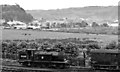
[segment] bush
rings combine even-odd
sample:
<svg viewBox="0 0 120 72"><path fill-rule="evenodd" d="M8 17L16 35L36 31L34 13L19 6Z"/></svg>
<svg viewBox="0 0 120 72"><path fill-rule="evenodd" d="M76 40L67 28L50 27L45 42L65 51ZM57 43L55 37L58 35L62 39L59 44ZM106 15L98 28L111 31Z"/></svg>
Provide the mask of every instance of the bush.
<svg viewBox="0 0 120 72"><path fill-rule="evenodd" d="M81 39L75 38L67 38L69 39L64 39L58 40L60 39L56 40L58 39L46 39L30 40L12 40L14 41L10 40L6 40L2 42L2 54L3 58L16 59L17 59L18 53L20 50L25 49L32 48L41 50L46 51L49 49L53 49L55 51L63 52L69 55L70 55L69 58L73 57L77 57L79 54L79 48L86 48L86 44L92 43L96 43L96 41L89 40L85 39L86 40L81 41Z"/></svg>
<svg viewBox="0 0 120 72"><path fill-rule="evenodd" d="M116 42L112 42L106 46L105 49L117 49L117 43Z"/></svg>

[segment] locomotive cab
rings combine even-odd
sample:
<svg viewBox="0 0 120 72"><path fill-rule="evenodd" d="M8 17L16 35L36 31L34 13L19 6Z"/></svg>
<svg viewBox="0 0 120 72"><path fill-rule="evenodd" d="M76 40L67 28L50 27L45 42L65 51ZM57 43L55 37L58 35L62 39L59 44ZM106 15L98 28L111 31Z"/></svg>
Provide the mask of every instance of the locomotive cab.
<svg viewBox="0 0 120 72"><path fill-rule="evenodd" d="M23 50L19 51L19 58L18 62L23 65L26 66L31 65L29 63L33 60L34 54L35 49L26 49L28 50Z"/></svg>

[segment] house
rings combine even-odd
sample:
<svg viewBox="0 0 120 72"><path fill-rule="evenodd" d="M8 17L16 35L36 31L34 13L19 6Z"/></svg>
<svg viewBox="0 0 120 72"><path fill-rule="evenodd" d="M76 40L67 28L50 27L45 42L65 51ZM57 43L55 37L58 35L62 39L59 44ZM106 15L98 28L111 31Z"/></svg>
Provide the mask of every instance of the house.
<svg viewBox="0 0 120 72"><path fill-rule="evenodd" d="M27 29L27 24L17 24L12 27L15 29Z"/></svg>
<svg viewBox="0 0 120 72"><path fill-rule="evenodd" d="M10 24L8 25L12 26L19 24L23 24L21 25L26 24L26 23L20 21L16 21L12 20L14 21L8 21L7 24Z"/></svg>
<svg viewBox="0 0 120 72"><path fill-rule="evenodd" d="M117 21L112 22L108 23L110 27L118 27L119 26L119 22Z"/></svg>
<svg viewBox="0 0 120 72"><path fill-rule="evenodd" d="M17 29L26 29L27 28L27 24L23 22L19 21L18 21L12 20L14 21L9 21L6 23L12 27L12 28Z"/></svg>
<svg viewBox="0 0 120 72"><path fill-rule="evenodd" d="M27 27L27 29L41 29L41 26L40 25L36 23L37 24L29 23Z"/></svg>
<svg viewBox="0 0 120 72"><path fill-rule="evenodd" d="M41 29L41 22L37 20L36 20L32 21L32 22L28 24L27 29Z"/></svg>
<svg viewBox="0 0 120 72"><path fill-rule="evenodd" d="M50 21L46 21L47 26L49 23L49 27L52 28L57 27L61 27L62 24L67 24L68 22L64 20L54 20Z"/></svg>

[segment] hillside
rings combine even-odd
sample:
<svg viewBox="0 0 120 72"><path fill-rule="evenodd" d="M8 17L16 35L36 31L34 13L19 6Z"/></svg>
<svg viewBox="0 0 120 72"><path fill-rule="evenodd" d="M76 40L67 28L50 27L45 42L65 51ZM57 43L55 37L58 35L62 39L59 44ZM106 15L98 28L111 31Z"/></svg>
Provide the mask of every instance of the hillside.
<svg viewBox="0 0 120 72"><path fill-rule="evenodd" d="M6 20L16 20L25 22L29 22L33 20L33 18L30 14L26 13L26 11L18 5L1 5L2 7L2 18Z"/></svg>
<svg viewBox="0 0 120 72"><path fill-rule="evenodd" d="M52 19L63 18L67 17L69 19L77 19L84 18L90 21L99 21L97 22L104 21L110 21L114 19L117 19L118 13L117 14L118 10L117 6L89 6L87 7L73 8L60 9L52 10L27 10L27 13L29 13L34 17L38 19L42 17L46 19Z"/></svg>

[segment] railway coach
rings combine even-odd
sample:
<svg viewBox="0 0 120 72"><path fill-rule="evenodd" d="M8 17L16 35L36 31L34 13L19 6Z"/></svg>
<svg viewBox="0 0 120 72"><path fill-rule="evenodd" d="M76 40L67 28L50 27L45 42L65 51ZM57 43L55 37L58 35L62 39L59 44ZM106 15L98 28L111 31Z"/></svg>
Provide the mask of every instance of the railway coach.
<svg viewBox="0 0 120 72"><path fill-rule="evenodd" d="M91 63L91 67L94 69L98 69L103 70L101 69L114 70L120 70L120 50L116 49L117 50L107 49L98 49L96 50L92 50L90 51Z"/></svg>

